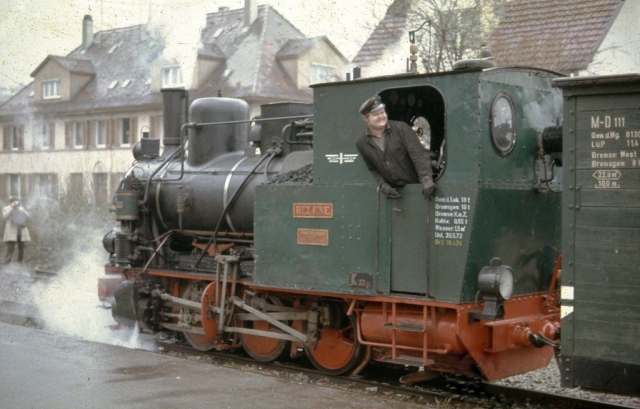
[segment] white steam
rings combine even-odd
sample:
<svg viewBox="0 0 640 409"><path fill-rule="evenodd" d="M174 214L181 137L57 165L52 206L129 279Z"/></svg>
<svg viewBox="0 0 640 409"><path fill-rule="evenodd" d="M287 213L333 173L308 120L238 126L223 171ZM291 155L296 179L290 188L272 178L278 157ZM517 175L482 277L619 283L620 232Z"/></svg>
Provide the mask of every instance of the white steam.
<svg viewBox="0 0 640 409"><path fill-rule="evenodd" d="M139 336L140 332L137 327L132 329L117 325L112 317L110 308L106 308L98 298L97 291L98 278L104 274L104 265L107 259L106 253L101 245L102 232L95 231L86 235L84 240L77 240L82 244L71 260L60 269L56 277L47 282L39 282L34 284L31 289L31 294L33 302L39 310L39 317L42 321L46 330L69 336L91 341L132 348L151 350L155 348L153 341L145 340Z"/></svg>
<svg viewBox="0 0 640 409"><path fill-rule="evenodd" d="M159 2L150 12L148 27L150 31L164 43L165 47L162 54L162 64L169 66L174 64L180 66L185 89L191 89L198 86L194 82L198 51L201 46L201 32L206 23L206 14L210 5L200 2L187 2L181 4L180 10L176 12L175 5Z"/></svg>

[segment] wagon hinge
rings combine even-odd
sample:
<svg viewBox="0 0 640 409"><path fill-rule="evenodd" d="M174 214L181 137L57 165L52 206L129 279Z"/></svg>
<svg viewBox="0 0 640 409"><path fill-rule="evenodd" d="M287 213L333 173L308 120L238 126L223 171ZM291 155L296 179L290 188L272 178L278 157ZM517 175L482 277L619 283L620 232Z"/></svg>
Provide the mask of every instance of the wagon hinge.
<svg viewBox="0 0 640 409"><path fill-rule="evenodd" d="M311 344L315 342L313 338L296 330L289 326L279 321L269 314L264 313L248 305L243 301L236 297L233 297L233 304L242 309L269 323L271 325L281 330L306 344ZM317 325L317 312L311 311L305 315L309 325L310 324L313 326Z"/></svg>

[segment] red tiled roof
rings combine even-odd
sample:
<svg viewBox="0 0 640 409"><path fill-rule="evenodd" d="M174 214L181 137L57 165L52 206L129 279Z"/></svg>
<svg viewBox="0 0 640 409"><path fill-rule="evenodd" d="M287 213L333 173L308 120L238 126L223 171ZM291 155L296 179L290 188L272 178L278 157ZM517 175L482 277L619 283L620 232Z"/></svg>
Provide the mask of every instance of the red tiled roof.
<svg viewBox="0 0 640 409"><path fill-rule="evenodd" d="M568 73L581 71L588 67L625 0L513 0L506 6L504 15L491 37L491 51L497 66L531 66Z"/></svg>
<svg viewBox="0 0 640 409"><path fill-rule="evenodd" d="M396 43L400 37L406 33L407 15L410 8L411 0L395 0L389 7L385 16L380 22L358 53L354 58L352 62L359 67L367 67L381 58L388 47Z"/></svg>

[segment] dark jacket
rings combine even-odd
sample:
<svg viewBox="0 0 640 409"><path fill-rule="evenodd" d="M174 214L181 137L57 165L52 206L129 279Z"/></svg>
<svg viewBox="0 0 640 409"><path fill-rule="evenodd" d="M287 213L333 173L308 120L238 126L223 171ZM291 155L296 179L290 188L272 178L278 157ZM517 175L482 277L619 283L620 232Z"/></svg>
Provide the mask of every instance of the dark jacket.
<svg viewBox="0 0 640 409"><path fill-rule="evenodd" d="M373 140L374 136L369 133L368 128L356 141L356 146L362 158L379 186L386 182L393 186L402 186L412 183L418 183L425 177L432 177L430 154L420 143L414 131L404 122L389 120L385 129L385 147L384 152L379 149Z"/></svg>

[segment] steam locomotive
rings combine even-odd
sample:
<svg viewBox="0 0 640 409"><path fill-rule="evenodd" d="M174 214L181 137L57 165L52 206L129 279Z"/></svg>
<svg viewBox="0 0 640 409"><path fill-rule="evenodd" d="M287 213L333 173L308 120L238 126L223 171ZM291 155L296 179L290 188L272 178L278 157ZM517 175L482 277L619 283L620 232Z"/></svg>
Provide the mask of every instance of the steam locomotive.
<svg viewBox="0 0 640 409"><path fill-rule="evenodd" d="M329 374L356 374L371 361L415 367L405 382L421 381L435 373L455 373L495 380L547 366L560 345L561 304L560 299L563 169L562 138L563 102L562 89L552 84L558 73L528 68L483 68L465 65L463 69L434 74L410 74L314 85L314 104L286 103L263 105L260 117L251 118L245 101L219 97L189 101L185 90L164 90L164 133L162 154L158 139L143 138L134 149L135 161L115 194L114 207L117 226L102 239L110 256L99 284L99 297L113 300L113 316L120 324L138 324L144 331L180 334L197 350L241 349L261 363L305 354L315 367ZM385 102L390 119L410 122L424 146L430 150L437 189L434 198L425 201L417 184L398 189L402 197L392 201L379 191L355 148L355 137L365 128L356 108L375 93Z"/></svg>

